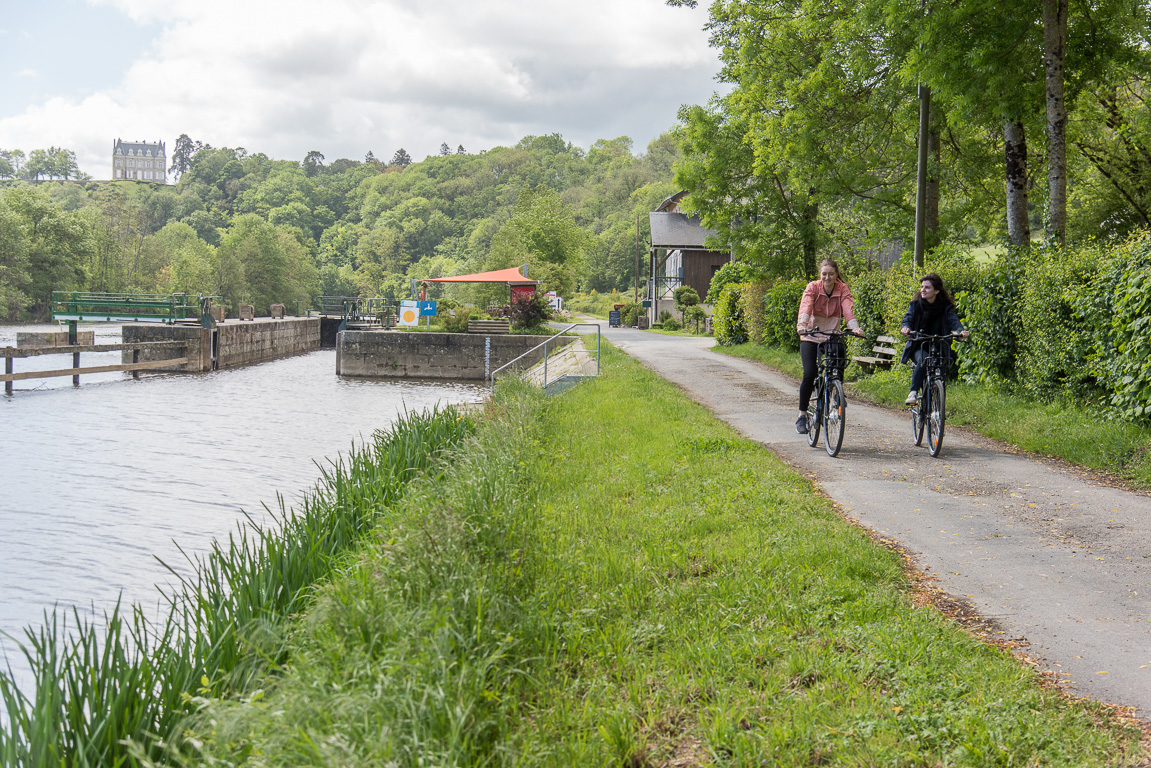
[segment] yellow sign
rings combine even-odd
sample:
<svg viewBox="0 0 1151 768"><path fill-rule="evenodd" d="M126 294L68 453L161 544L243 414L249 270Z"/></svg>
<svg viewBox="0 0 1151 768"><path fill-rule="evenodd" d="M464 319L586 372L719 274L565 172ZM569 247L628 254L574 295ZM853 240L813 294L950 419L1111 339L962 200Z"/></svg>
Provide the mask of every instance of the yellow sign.
<svg viewBox="0 0 1151 768"><path fill-rule="evenodd" d="M404 300L401 303L398 320L398 325L407 326L414 326L418 325L419 317L419 308L417 302Z"/></svg>

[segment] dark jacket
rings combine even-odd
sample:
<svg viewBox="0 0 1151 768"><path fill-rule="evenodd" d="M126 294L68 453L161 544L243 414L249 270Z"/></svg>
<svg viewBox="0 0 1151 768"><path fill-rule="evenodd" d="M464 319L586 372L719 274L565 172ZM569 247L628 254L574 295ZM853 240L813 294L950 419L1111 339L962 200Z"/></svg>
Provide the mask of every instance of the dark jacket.
<svg viewBox="0 0 1151 768"><path fill-rule="evenodd" d="M949 305L942 314L936 317L933 322L928 323L924 317L921 307L921 299L917 298L911 301L909 308L901 323L900 328L906 327L912 330L932 335L941 335L947 333L961 333L963 328L953 305ZM912 358L913 352L923 344L919 341L908 340L905 345L901 359L901 363L906 363ZM949 356L950 350L950 343L946 350Z"/></svg>

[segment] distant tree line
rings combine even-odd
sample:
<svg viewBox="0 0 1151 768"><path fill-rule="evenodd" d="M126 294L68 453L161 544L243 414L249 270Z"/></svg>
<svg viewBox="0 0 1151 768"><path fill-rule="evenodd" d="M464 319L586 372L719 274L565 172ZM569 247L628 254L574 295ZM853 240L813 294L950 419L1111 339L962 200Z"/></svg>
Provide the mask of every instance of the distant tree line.
<svg viewBox="0 0 1151 768"><path fill-rule="evenodd" d="M368 153L362 161L341 158L330 162L316 149L299 161L279 160L241 148L217 148L182 134L170 155L173 186L127 181L58 184L51 179L78 179L72 152L56 149L53 158L71 158L73 166L39 170L17 150L0 152L0 249L0 319L10 322L44 318L51 290L206 294L255 305L263 313L272 302L307 308L318 294L407 298L411 281L527 264L528 274L558 292L628 290L633 286L637 219L647 238L647 214L675 190L672 167L679 153L669 134L656 139L637 156L628 137L597 141L586 151L555 135L526 137L516 144L470 155L460 148L416 162L401 148L387 164ZM433 287L432 294L481 303L507 300L498 289L463 285Z"/></svg>

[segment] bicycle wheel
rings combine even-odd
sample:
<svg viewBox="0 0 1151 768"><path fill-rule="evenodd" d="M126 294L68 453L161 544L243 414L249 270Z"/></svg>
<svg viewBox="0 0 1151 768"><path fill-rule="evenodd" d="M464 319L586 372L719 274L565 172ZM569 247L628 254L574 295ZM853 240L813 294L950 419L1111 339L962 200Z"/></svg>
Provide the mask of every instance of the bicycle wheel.
<svg viewBox="0 0 1151 768"><path fill-rule="evenodd" d="M842 382L834 379L830 384L827 394L827 401L825 419L826 420L824 437L826 450L829 456L835 457L840 450L846 425L846 401Z"/></svg>
<svg viewBox="0 0 1151 768"><path fill-rule="evenodd" d="M807 416L808 430L807 437L810 448L817 445L821 427L822 407L822 403L824 395L824 385L823 380L816 378L815 387L811 397L807 411Z"/></svg>
<svg viewBox="0 0 1151 768"><path fill-rule="evenodd" d="M915 445L921 446L924 432L927 397L927 389L925 388L923 397L918 398L910 407Z"/></svg>
<svg viewBox="0 0 1151 768"><path fill-rule="evenodd" d="M942 379L934 379L931 384L931 398L927 415L928 443L932 457L937 457L941 449L944 435L945 421L945 385Z"/></svg>

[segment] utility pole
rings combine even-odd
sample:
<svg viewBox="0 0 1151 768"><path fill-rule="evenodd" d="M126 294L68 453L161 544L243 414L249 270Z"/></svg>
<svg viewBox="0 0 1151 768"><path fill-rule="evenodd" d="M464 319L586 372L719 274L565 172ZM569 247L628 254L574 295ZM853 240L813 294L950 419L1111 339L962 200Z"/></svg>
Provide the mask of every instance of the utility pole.
<svg viewBox="0 0 1151 768"><path fill-rule="evenodd" d="M921 83L918 87L920 105L917 174L917 186L915 218L914 260L917 267L924 267L926 205L927 197L927 175L928 147L930 124L930 107L931 93L929 87ZM926 0L921 0L921 11L925 11Z"/></svg>
<svg viewBox="0 0 1151 768"><path fill-rule="evenodd" d="M637 213L636 226L635 264L634 273L634 304L639 305L639 288L638 277L640 258L640 215Z"/></svg>

